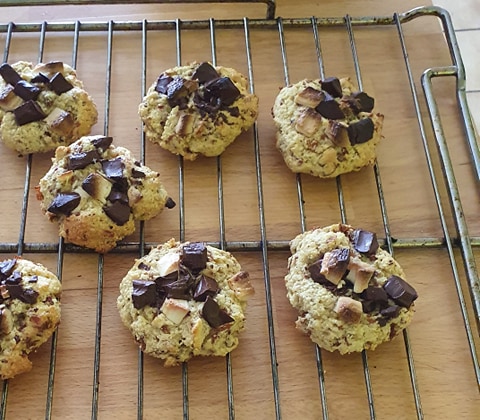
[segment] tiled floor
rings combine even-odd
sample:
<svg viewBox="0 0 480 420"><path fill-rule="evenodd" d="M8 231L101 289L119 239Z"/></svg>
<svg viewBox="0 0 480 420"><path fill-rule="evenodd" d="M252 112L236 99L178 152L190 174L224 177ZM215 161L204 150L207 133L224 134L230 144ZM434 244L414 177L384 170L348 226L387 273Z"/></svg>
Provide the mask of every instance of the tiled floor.
<svg viewBox="0 0 480 420"><path fill-rule="evenodd" d="M451 16L464 63L467 77L467 98L472 116L476 126L477 132L480 133L480 0L463 0L459 1L445 0L433 0L433 3L448 10Z"/></svg>

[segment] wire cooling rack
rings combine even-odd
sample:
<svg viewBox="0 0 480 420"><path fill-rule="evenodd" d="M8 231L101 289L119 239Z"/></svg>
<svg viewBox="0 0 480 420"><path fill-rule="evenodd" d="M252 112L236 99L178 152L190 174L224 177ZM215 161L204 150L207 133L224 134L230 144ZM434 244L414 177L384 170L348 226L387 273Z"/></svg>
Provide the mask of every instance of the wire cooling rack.
<svg viewBox="0 0 480 420"><path fill-rule="evenodd" d="M37 61L44 61L50 37L58 34L72 44L71 64L76 69L83 58L82 39L92 38L105 49L106 57L103 101L103 133L112 132L111 111L116 105L111 86L115 77L115 54L123 42L114 40L126 34L136 34L141 70L140 99L153 79L149 73L152 39L160 34L168 34L175 56L174 65L184 64L185 38L191 39L190 33L207 34L211 62L217 64L222 34L232 31L241 47L238 54L249 79L251 92L258 93L265 78L257 58L267 53L277 56L280 70L276 70L283 84L294 83L300 73L297 64L298 54L289 50L289 40L299 35L315 50L306 60L318 68L316 77L325 78L325 65L329 59L328 44L331 34L347 37L348 50L339 53L348 57L359 88L363 90L365 79L371 85L368 72L369 66L362 62L360 52L364 31L377 31L377 39L396 33L396 55L402 56L404 91L409 92L410 107L418 126L417 136L425 163L425 171L435 203L436 222L441 227L440 234L394 236L385 175L380 173L381 161L372 168L371 176L380 209L377 219L384 232L382 244L390 253L406 251L419 254L431 249L442 249L447 257L456 291L474 378L478 387L480 378L477 344L480 307L480 287L474 252L480 243L475 225L473 235L469 233L468 211L462 207L465 196L457 184L456 163L449 151L449 133L445 133L441 108L437 100L434 79L447 78L455 80L454 104L462 134L459 142L468 151L467 174L476 186L480 176L480 155L465 95L465 72L448 12L436 7L426 7L390 16L311 18L274 18L274 4L267 3L267 19L141 21L0 23L0 34L4 40L3 61L10 61L17 40L29 43L37 52ZM294 389L280 379L279 336L285 327L281 325L275 303L278 283L271 281L281 269L272 266L288 256L289 236L269 228L269 181L272 171L267 165L278 162L266 152L261 119L248 134L251 143L256 196L258 230L251 238L229 232L230 200L235 197L224 178L227 166L223 156L215 160L216 196L211 198L218 206L218 240L208 240L211 245L234 252L257 255L260 262L259 276L264 280L257 285L265 299L262 306L268 337L269 380L259 386L270 390L269 413L256 413L259 418L294 418L286 407L290 402L288 395ZM105 262L108 256L99 255L96 268L97 277L90 407L71 407L79 415L55 416L56 369L57 354L62 351L62 329L69 328L64 322L53 336L46 375L45 410L38 418L82 418L88 416L109 418L109 407L103 408L100 396L101 388L111 386L101 381L102 334L112 321L104 316ZM18 240L0 242L0 254L57 255L57 274L62 279L67 255L84 255L90 252L60 241L27 240L26 229L33 212L28 203L36 181L33 175L34 156L25 158L25 176ZM422 68L421 79L416 81L417 63L411 61L407 32L409 23L428 19L434 16L440 23L445 39L444 49L449 60L448 64ZM406 373L407 391L413 401L411 413L404 418L424 418L424 390L420 386L409 331L403 333L403 353L401 371ZM338 418L339 408L333 403L324 361L331 356L314 347L317 382L309 384L309 388L318 388L318 403L312 418ZM186 184L186 163L180 158L175 162L178 191L178 240L185 241L188 236L188 195L191 191ZM292 223L298 232L310 228L308 204L312 181L307 177L298 175L287 179L294 184L298 215ZM369 352L362 352L361 361L366 400L366 416L372 419L380 417L384 397L376 395ZM236 373L233 355L227 355L225 368L226 402L218 403L226 407L217 418L243 417L234 378ZM159 242L148 231L150 225L140 224L138 237L120 243L111 255L141 256ZM149 402L145 400L145 358L139 350L137 366L136 388L135 413L138 419L149 417ZM181 377L181 417L201 418L192 405L189 364L183 364L179 373ZM339 211L336 221L349 222L350 192L345 190L344 176L334 180ZM17 398L8 381L4 381L1 404L1 418L19 418L9 401ZM152 149L140 133L138 150L144 163ZM165 413L165 418L176 418Z"/></svg>

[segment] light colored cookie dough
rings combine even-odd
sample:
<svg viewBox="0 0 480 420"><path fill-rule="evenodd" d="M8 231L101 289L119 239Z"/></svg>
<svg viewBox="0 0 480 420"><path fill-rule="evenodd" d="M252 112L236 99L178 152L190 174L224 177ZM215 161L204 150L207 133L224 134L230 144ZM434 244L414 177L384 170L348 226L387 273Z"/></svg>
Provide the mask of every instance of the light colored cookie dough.
<svg viewBox="0 0 480 420"><path fill-rule="evenodd" d="M147 139L158 144L163 148L188 160L194 160L200 155L211 157L220 155L241 133L251 127L258 115L258 97L248 92L248 82L245 76L231 68L219 66L213 67L208 63L194 63L165 70L150 87L139 108L139 114L144 126Z"/></svg>
<svg viewBox="0 0 480 420"><path fill-rule="evenodd" d="M284 87L277 96L272 110L273 119L277 128L276 145L282 155L287 166L295 173L304 173L323 178L332 178L341 174L359 170L366 166L373 164L376 158L376 147L382 137L383 114L372 112L374 100L363 92L357 92L349 78L329 78L324 80L306 80Z"/></svg>
<svg viewBox="0 0 480 420"><path fill-rule="evenodd" d="M77 78L75 70L65 63L59 62L42 63L35 65L29 62L20 61L11 65L3 64L0 68L0 137L6 146L22 154L45 152L50 151L61 145L68 145L82 136L89 134L92 126L97 122L98 113L92 98L83 88L83 83Z"/></svg>
<svg viewBox="0 0 480 420"><path fill-rule="evenodd" d="M28 356L48 340L60 322L60 306L61 284L57 277L43 266L19 257L0 261L0 379L9 379L19 374L30 371L32 364Z"/></svg>
<svg viewBox="0 0 480 420"><path fill-rule="evenodd" d="M235 349L239 342L239 333L245 328L245 317L246 301L254 292L247 272L241 270L240 265L231 253L204 244L191 242L180 243L172 239L166 243L151 250L149 254L137 261L121 282L117 304L122 321L129 330L144 353L164 360L165 366L173 366L197 356L223 356Z"/></svg>
<svg viewBox="0 0 480 420"><path fill-rule="evenodd" d="M373 350L380 344L394 338L410 323L414 313L414 303L418 294L405 280L405 274L400 266L389 253L379 248L375 234L343 224L336 224L323 228L317 228L299 235L290 242L291 254L288 263L288 273L285 278L288 299L294 308L300 312L295 326L305 333L322 348L331 351L338 351L342 354L361 351L365 349Z"/></svg>
<svg viewBox="0 0 480 420"><path fill-rule="evenodd" d="M149 220L161 212L164 207L172 208L176 204L168 195L161 182L159 173L139 163L127 148L113 146L111 137L99 136L85 136L70 145L57 147L50 170L42 177L37 188L37 197L41 202L41 208L50 221L59 223L59 233L67 242L93 249L100 253L104 253L112 249L119 240L135 231L135 220Z"/></svg>

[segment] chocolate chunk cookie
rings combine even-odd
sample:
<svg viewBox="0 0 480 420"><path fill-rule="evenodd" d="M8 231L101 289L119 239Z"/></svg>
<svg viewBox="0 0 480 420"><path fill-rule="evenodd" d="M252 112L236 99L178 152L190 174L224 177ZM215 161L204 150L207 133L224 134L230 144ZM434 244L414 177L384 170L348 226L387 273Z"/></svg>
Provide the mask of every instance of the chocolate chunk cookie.
<svg viewBox="0 0 480 420"><path fill-rule="evenodd" d="M172 239L166 243L153 249L148 255L137 261L121 282L117 304L121 318L126 327L130 330L143 352L150 355L164 360L165 366L173 366L186 361L195 356L223 356L235 349L239 342L239 333L244 329L246 301L254 292L249 280L248 272L242 271L237 260L228 252L200 243L191 242L179 243Z"/></svg>
<svg viewBox="0 0 480 420"><path fill-rule="evenodd" d="M42 178L36 188L42 210L50 221L59 222L59 233L67 242L93 249L103 254L116 246L117 241L134 232L136 220L148 220L162 211L164 207L172 208L176 204L167 194L160 180L160 174L143 165L133 157L130 151L122 147L114 147L112 137L98 136L85 136L68 146L60 146L56 150L52 166Z"/></svg>
<svg viewBox="0 0 480 420"><path fill-rule="evenodd" d="M144 124L144 130L148 139L175 154L180 155L189 160L195 160L199 155L210 156L218 156L238 137L241 132L247 130L254 122L258 113L258 98L248 92L248 80L234 69L220 66L214 67L206 62L177 67L164 71L151 86L139 107L139 114Z"/></svg>
<svg viewBox="0 0 480 420"><path fill-rule="evenodd" d="M50 338L60 321L60 306L61 284L57 277L43 266L22 258L18 257L0 261L0 376L1 380L12 378L18 374L26 372L33 368L28 356Z"/></svg>
<svg viewBox="0 0 480 420"><path fill-rule="evenodd" d="M414 313L414 302L417 298L417 293L407 281L403 270L390 254L380 248L374 233L342 224L337 224L322 228L318 228L299 235L290 242L291 254L288 263L288 273L285 278L288 298L293 307L300 312L295 326L305 333L322 348L331 351L337 350L342 354L376 348L381 343L392 339L397 335L410 323Z"/></svg>
<svg viewBox="0 0 480 420"><path fill-rule="evenodd" d="M61 145L68 145L82 136L89 134L92 126L97 122L98 113L92 98L83 88L83 84L76 76L76 71L66 64L58 61L34 65L28 62L21 61L11 65L6 63L0 65L0 137L6 146L22 154L45 152L50 151Z"/></svg>
<svg viewBox="0 0 480 420"><path fill-rule="evenodd" d="M384 116L373 112L374 99L364 92L356 91L349 78L340 79L332 77L324 80L303 80L297 83L283 88L276 98L272 111L273 118L277 128L277 140L276 145L283 157L287 166L295 173L304 173L323 178L331 178L341 174L359 170L364 167L374 163L376 156L376 147L380 140Z"/></svg>

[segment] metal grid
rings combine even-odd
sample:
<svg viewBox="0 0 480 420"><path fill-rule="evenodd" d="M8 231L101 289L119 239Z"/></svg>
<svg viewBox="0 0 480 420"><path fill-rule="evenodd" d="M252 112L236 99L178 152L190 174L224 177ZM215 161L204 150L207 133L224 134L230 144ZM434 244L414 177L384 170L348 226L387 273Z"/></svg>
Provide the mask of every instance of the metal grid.
<svg viewBox="0 0 480 420"><path fill-rule="evenodd" d="M251 93L255 92L255 84L250 30L277 30L282 58L285 85L290 83L289 68L285 35L286 28L297 28L310 32L315 43L320 77L325 77L322 51L318 29L325 27L341 27L348 33L358 86L362 90L362 75L357 54L354 28L364 26L394 26L397 30L414 105L444 236L440 239L418 238L411 240L396 240L392 239L380 172L377 165L373 167L385 233L384 247L391 253L400 248L446 247L452 268L476 378L480 387L480 367L473 337L475 333L468 316L468 303L462 291L459 272L464 270L469 283L474 315L478 324L480 311L480 286L472 248L479 245L479 239L469 235L453 170L432 86L432 79L438 77L455 77L457 81L457 98L466 137L471 153L472 165L477 181L480 177L480 156L465 96L465 72L448 12L436 7L424 7L390 17L365 17L270 19L211 20L205 21L165 21L70 23L0 24L0 33L7 34L2 61L8 61L12 38L18 33L40 33L38 61L42 61L46 35L50 32L59 32L73 35L72 67L76 68L80 34L86 32L101 32L107 34L107 62L104 134L109 133L110 93L113 36L116 32L133 31L142 33L142 97L146 88L147 38L151 31L175 31L177 64L182 65L181 39L183 32L191 29L209 31L212 61L216 65L216 29L243 29ZM433 169L432 156L420 108L420 99L413 78L402 25L412 20L432 15L438 17L442 25L452 61L449 66L427 69L422 76L422 85L448 191L448 203L441 197L438 177ZM257 123L253 130L260 231L260 241L226 241L225 232L224 199L221 156L217 158L220 239L210 245L232 251L259 251L262 257L270 351L271 373L276 419L282 418L281 397L278 374L270 275L269 253L288 250L288 241L267 238L264 204L262 165ZM18 243L0 243L0 253L58 253L57 275L62 278L64 254L86 251L65 243L25 243L25 231L29 192L31 188L32 155L26 161L24 193ZM95 354L93 370L91 417L97 418L99 410L99 390L100 348L102 332L102 309L104 256L98 255L98 270ZM417 418L424 417L408 332L404 331L404 341ZM45 418L51 418L54 386L57 338L55 333L52 340ZM178 159L180 241L185 240L184 171L183 159ZM319 387L323 419L329 418L321 349L316 347L315 354L317 363ZM146 243L144 227L141 223L139 242L121 243L112 253L137 252L140 256L155 243ZM377 418L371 384L368 354L364 351L362 355L363 368L370 418ZM137 418L141 419L144 415L143 353L138 351L138 383ZM229 354L226 358L226 367L229 419L235 418L235 410L231 360ZM183 419L189 418L188 364L182 364L183 403ZM297 175L296 180L301 230L307 230L301 175ZM339 176L336 181L342 222L347 223L342 180ZM4 380L0 416L5 419L9 388L8 382ZM456 226L455 232L450 232L446 222L445 211L450 206ZM463 267L459 267L454 255L454 249L459 249L463 258ZM141 161L145 162L145 137L141 137Z"/></svg>

